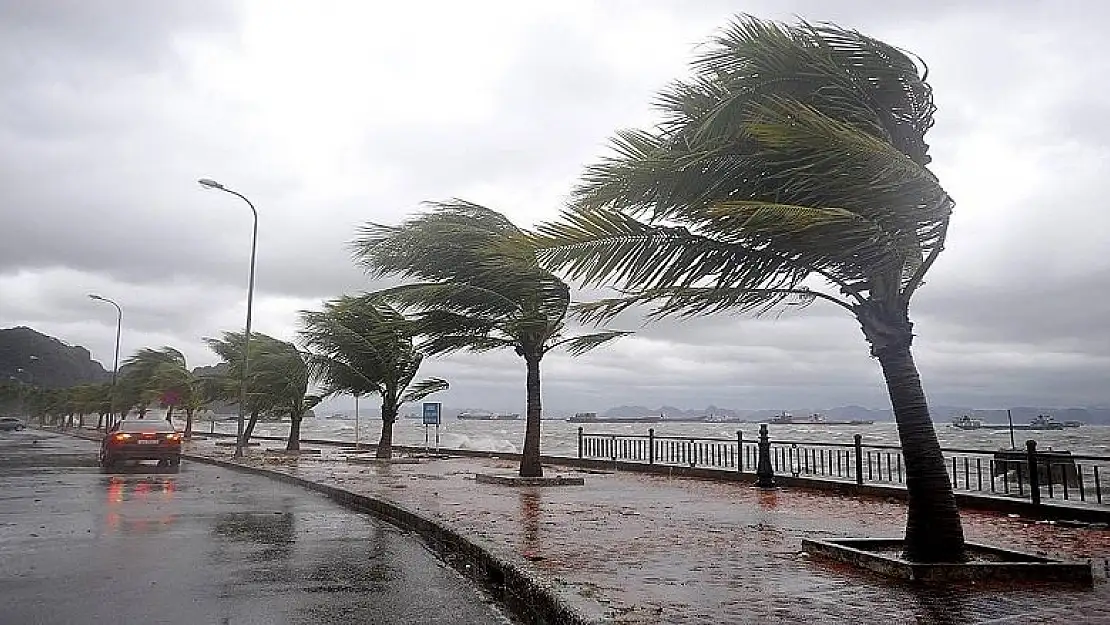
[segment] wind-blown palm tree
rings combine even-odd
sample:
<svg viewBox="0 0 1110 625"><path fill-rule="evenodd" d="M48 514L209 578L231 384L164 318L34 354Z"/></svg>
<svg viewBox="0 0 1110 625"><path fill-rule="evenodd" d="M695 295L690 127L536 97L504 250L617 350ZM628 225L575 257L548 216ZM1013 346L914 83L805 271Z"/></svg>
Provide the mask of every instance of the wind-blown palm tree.
<svg viewBox="0 0 1110 625"><path fill-rule="evenodd" d="M537 263L534 251L522 232L499 212L460 199L447 202L430 204L431 211L413 217L398 226L370 224L362 228L353 245L356 257L373 277L396 276L421 281L378 292L405 312L412 312L424 339L417 347L424 353L435 355L461 351L483 352L498 349L512 349L526 361L527 424L519 475L526 477L542 477L540 458L540 425L541 413L540 364L543 356L560 345L576 356L626 333L612 331L569 337L564 336L570 293L567 284Z"/></svg>
<svg viewBox="0 0 1110 625"><path fill-rule="evenodd" d="M293 344L259 333L252 333L250 347L250 372L247 382L247 409L250 416L243 434L243 445L249 441L260 414L271 414L290 417L290 427L286 450L300 450L300 429L304 415L320 402L320 397L308 394L309 375L305 357ZM219 386L218 397L232 402L238 399L243 359L244 332L225 332L220 339L208 338L205 343L228 364L228 375Z"/></svg>
<svg viewBox="0 0 1110 625"><path fill-rule="evenodd" d="M358 396L374 392L381 397L382 430L376 453L377 458L390 458L392 454L392 432L401 404L420 400L435 392L449 388L445 380L433 377L413 383L424 356L414 348L413 338L417 331L417 325L374 294L358 296L344 296L326 303L323 311L303 311L301 315L303 344L310 350L309 365L314 376L322 383L328 394L349 393Z"/></svg>
<svg viewBox="0 0 1110 625"><path fill-rule="evenodd" d="M757 313L822 300L854 314L883 371L894 410L908 473L907 557L921 561L959 561L965 545L959 516L911 349L910 300L943 247L953 202L926 166L930 161L924 139L935 109L930 88L912 58L886 43L831 25L793 27L743 17L721 33L694 64L694 79L675 84L658 98L664 121L656 131L622 131L614 141L617 154L589 168L571 206L558 223L541 226L536 241L544 262L587 284L614 284L622 295L587 305L581 310L588 321L609 319L632 305L652 305L654 318L706 314L726 310Z"/></svg>
<svg viewBox="0 0 1110 625"><path fill-rule="evenodd" d="M160 349L142 348L123 362L123 366L131 368L129 373L145 392L143 396L145 400L157 402L167 408L166 419L172 421L174 410L184 394L188 392L191 374L187 366L185 356L178 350L169 346L164 346Z"/></svg>

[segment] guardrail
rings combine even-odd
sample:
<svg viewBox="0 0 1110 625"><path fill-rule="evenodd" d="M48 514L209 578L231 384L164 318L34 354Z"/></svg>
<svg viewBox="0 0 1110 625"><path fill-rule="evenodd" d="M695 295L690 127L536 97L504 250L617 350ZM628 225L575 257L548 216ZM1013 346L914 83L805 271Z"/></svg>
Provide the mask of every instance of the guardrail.
<svg viewBox="0 0 1110 625"><path fill-rule="evenodd" d="M760 438L744 438L742 431L736 431L736 438L716 438L656 435L653 428L645 435L628 435L604 433L586 433L582 427L578 428L578 458L643 463L654 465L695 467L754 473L765 486L777 475L850 483L905 486L906 472L900 446L863 443L861 435L855 435L853 443L832 443L770 439L767 425L762 425ZM1110 470L1110 457L1078 454L1052 450L1039 452L1035 441L1029 440L1025 449L982 450L976 449L942 448L949 477L955 490L1030 499L1036 505L1044 499L1109 506L1110 500L1104 498L1103 479Z"/></svg>

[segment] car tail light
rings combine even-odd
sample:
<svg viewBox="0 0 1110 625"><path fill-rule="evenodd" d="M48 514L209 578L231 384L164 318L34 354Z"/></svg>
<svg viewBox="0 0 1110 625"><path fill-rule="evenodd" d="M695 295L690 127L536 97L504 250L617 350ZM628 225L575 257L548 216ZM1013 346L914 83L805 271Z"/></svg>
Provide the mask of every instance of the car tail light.
<svg viewBox="0 0 1110 625"><path fill-rule="evenodd" d="M164 441L172 443L179 443L181 439L181 435L178 433L166 434Z"/></svg>
<svg viewBox="0 0 1110 625"><path fill-rule="evenodd" d="M122 443L130 440L134 437L128 433L117 433L112 436L112 442L118 443Z"/></svg>

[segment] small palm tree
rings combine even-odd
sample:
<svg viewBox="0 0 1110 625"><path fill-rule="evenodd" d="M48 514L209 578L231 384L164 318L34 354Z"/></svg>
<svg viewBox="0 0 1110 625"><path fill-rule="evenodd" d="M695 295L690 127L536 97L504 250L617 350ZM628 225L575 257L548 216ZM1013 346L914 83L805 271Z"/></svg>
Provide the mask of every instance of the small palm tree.
<svg viewBox="0 0 1110 625"><path fill-rule="evenodd" d="M358 396L376 392L381 398L382 432L375 454L379 458L390 458L392 454L392 432L401 404L420 400L435 392L449 388L445 380L433 377L413 383L424 356L413 346L413 338L417 331L417 325L374 294L355 296L344 296L324 304L324 311L303 311L301 315L303 344L310 350L309 365L313 374L323 385L327 394L349 393Z"/></svg>
<svg viewBox="0 0 1110 625"><path fill-rule="evenodd" d="M543 260L586 284L616 284L623 295L583 307L586 320L605 320L634 305L654 305L654 317L700 315L725 310L762 313L787 305L805 305L818 300L834 304L856 317L887 381L907 468L908 512L905 555L918 561L959 561L965 548L960 518L911 349L910 300L943 247L953 202L929 170L925 134L934 121L931 90L914 61L900 50L859 33L830 25L793 27L743 18L722 32L694 64L695 78L670 87L658 100L665 120L657 130L619 132L615 155L588 169L572 206L559 223L542 226L537 240Z"/></svg>
<svg viewBox="0 0 1110 625"><path fill-rule="evenodd" d="M171 420L176 406L186 391L190 375L185 356L178 350L169 346L164 346L160 349L144 348L140 349L122 363L122 366L130 368L128 374L137 385L142 388L141 399L144 406L154 402L167 407L167 420Z"/></svg>
<svg viewBox="0 0 1110 625"><path fill-rule="evenodd" d="M300 430L303 416L320 402L320 397L308 394L309 376L305 356L293 344L259 333L252 333L250 341L250 373L247 380L247 404L245 408L250 414L243 436L242 444L248 443L259 416L263 414L273 414L281 417L288 416L291 424L286 449L300 450ZM221 400L238 401L243 358L244 332L225 332L220 339L208 338L206 342L228 365L226 378L216 385L216 394Z"/></svg>
<svg viewBox="0 0 1110 625"><path fill-rule="evenodd" d="M378 292L405 312L412 312L424 339L417 347L424 353L435 355L461 351L482 352L509 348L525 360L526 368L527 424L519 475L540 478L541 358L560 345L575 356L627 333L610 331L571 337L564 336L570 294L568 285L538 264L534 251L520 230L499 212L461 199L430 204L431 210L394 227L368 223L354 242L355 255L374 277L397 276L420 281Z"/></svg>

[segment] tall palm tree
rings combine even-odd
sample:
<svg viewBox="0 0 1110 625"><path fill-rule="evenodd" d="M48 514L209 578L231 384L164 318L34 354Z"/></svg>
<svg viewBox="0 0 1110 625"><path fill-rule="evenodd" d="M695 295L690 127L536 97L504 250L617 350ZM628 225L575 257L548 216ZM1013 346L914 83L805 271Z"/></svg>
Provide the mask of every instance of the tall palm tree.
<svg viewBox="0 0 1110 625"><path fill-rule="evenodd" d="M930 171L925 134L934 121L931 90L913 59L891 45L833 25L787 26L743 17L721 32L693 65L694 78L671 86L657 101L665 120L655 131L622 131L614 141L616 154L588 168L571 206L557 223L541 226L537 240L544 262L587 284L615 284L622 295L583 307L586 320L606 320L633 305L653 305L653 317L701 315L725 310L762 313L784 306L826 301L855 316L885 376L907 465L908 514L905 555L919 561L960 561L965 544L960 519L911 349L910 300L943 247L953 202Z"/></svg>
<svg viewBox="0 0 1110 625"><path fill-rule="evenodd" d="M286 450L299 450L301 424L304 415L321 401L318 396L308 394L309 376L306 358L293 344L259 333L252 333L250 343L250 373L247 380L247 406L250 416L243 435L243 444L248 443L260 415L269 414L290 419L290 430L287 440ZM233 401L238 399L243 361L244 332L225 332L220 339L208 338L206 342L228 365L226 378L217 387L217 395L222 399Z"/></svg>
<svg viewBox="0 0 1110 625"><path fill-rule="evenodd" d="M420 400L435 392L449 388L445 380L433 377L413 383L424 356L414 347L413 338L417 331L417 325L373 293L360 296L345 296L325 303L323 311L302 311L301 316L301 335L303 344L310 350L309 366L315 377L322 382L328 394L347 393L359 396L373 392L381 397L382 430L376 453L377 458L390 458L392 454L392 432L401 404Z"/></svg>
<svg viewBox="0 0 1110 625"><path fill-rule="evenodd" d="M435 355L461 351L483 352L498 349L513 349L526 363L527 424L519 475L540 478L541 360L551 350L562 345L571 355L578 355L626 333L612 331L569 337L564 335L570 296L568 284L538 265L534 251L522 232L498 211L461 200L429 204L431 210L411 218L398 226L369 224L362 228L353 245L356 257L373 277L396 276L420 281L381 291L380 295L412 314L424 339L417 347L424 353Z"/></svg>

